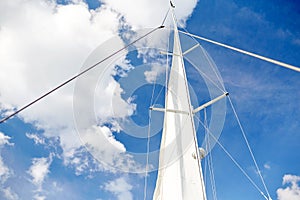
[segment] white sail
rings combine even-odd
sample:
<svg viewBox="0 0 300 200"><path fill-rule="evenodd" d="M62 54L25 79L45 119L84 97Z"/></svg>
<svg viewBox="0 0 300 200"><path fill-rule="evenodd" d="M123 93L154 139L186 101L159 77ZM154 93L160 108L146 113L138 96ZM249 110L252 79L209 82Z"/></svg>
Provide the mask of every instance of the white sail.
<svg viewBox="0 0 300 200"><path fill-rule="evenodd" d="M155 191L154 192L153 200L205 200L206 198L205 189L200 160L193 117L184 64L179 37L174 15L173 13L174 29L174 44L173 49L172 64L169 76L168 87L166 95L164 114L164 125L160 149L159 168Z"/></svg>

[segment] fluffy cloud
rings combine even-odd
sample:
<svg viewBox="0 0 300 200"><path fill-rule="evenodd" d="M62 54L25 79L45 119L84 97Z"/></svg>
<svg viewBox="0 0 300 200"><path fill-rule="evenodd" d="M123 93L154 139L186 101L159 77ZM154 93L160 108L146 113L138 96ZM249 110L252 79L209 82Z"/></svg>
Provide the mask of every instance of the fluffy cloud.
<svg viewBox="0 0 300 200"><path fill-rule="evenodd" d="M13 173L13 171L6 166L0 153L0 190L3 194L4 197L9 200L14 200L18 199L18 196L12 191L10 187L5 187L4 185L7 180ZM1 149L6 145L12 145L14 144L9 142L10 138L10 137L5 135L4 133L0 132L0 152L1 154Z"/></svg>
<svg viewBox="0 0 300 200"><path fill-rule="evenodd" d="M14 1L4 0L0 2L0 65L1 69L0 78L0 108L3 115L8 114L12 110L20 107L61 83L63 81L78 73L84 61L94 48L109 38L118 34L120 27L128 26L133 27L156 26L160 24L169 6L167 2L145 0L136 2L131 0L121 1L116 0L104 1L101 7L95 10L89 10L87 5L82 0L74 1L67 5L59 5L55 1L43 0L39 1L31 0L27 1L19 0ZM78 171L83 170L86 165L86 159L77 154L83 143L77 137L73 120L73 82L18 115L22 119L26 122L34 124L37 128L43 130L46 137L58 137L63 151L63 156L66 164L72 164L78 166ZM108 80L106 91L107 95L114 96L116 102L120 102L118 108L123 117L131 114L135 107L121 98L122 89L111 76ZM50 162L49 158L33 159L33 164L29 170L33 183L40 186L48 172ZM106 136L114 148L96 149L110 164L115 162L118 155L125 155L126 150L124 146L108 133ZM178 8L176 12L179 20L185 20L192 13L197 1L193 0L188 2L174 1ZM106 119L112 114L107 109L110 105L110 101L105 101L102 95L98 114L102 119ZM32 134L27 134L28 138L33 139L36 143L43 144L44 140ZM92 145L94 141L91 133L87 132L86 138ZM105 129L104 126L96 128L90 127L89 131L94 130L96 134L99 129ZM110 85L116 88L114 94L109 89ZM117 145L120 151L112 152ZM0 140L4 145L6 140ZM6 173L6 167L1 170ZM152 74L147 74L152 78ZM126 162L123 160L118 163Z"/></svg>
<svg viewBox="0 0 300 200"><path fill-rule="evenodd" d="M6 183L5 182L9 176L10 176L12 172L6 165L3 161L3 159L1 155L0 153L0 184ZM1 154L1 149L6 145L13 145L13 144L9 142L10 138L10 137L5 135L4 133L0 132L0 152Z"/></svg>
<svg viewBox="0 0 300 200"><path fill-rule="evenodd" d="M0 148L4 146L5 145L12 145L14 144L9 142L9 141L11 138L3 133L1 131L0 134Z"/></svg>
<svg viewBox="0 0 300 200"><path fill-rule="evenodd" d="M26 137L33 140L35 144L45 144L45 139L40 136L36 134L34 134L26 133Z"/></svg>
<svg viewBox="0 0 300 200"><path fill-rule="evenodd" d="M265 162L264 167L265 169L270 170L271 168L270 164L266 163Z"/></svg>
<svg viewBox="0 0 300 200"><path fill-rule="evenodd" d="M19 199L18 195L13 192L10 187L8 187L0 189L3 193L4 197L8 200L17 200Z"/></svg>
<svg viewBox="0 0 300 200"><path fill-rule="evenodd" d="M133 187L127 182L126 178L122 177L117 179L116 179L105 184L103 188L107 191L111 192L112 193L116 196L118 200L132 200L133 198L131 191Z"/></svg>
<svg viewBox="0 0 300 200"><path fill-rule="evenodd" d="M1 1L0 5L1 9L0 51L1 59L0 63L1 69L0 82L2 87L0 88L1 94L0 100L3 106L9 104L16 107L20 107L78 72L84 60L87 56L97 45L116 34L118 29L118 18L117 14L107 9L103 8L96 11L89 11L86 5L82 3L64 6L55 4L48 1L15 1L13 4L8 1ZM36 124L43 128L49 126L53 127L64 126L71 120L72 112L71 105L72 87L67 87L62 90L54 94L46 100L37 104L31 108L30 112L24 112L22 115L27 122L38 120ZM62 110L66 110L58 115L54 111ZM12 10L17 12L6 12Z"/></svg>
<svg viewBox="0 0 300 200"><path fill-rule="evenodd" d="M36 194L34 197L35 200L45 200L46 198L47 197L43 196Z"/></svg>
<svg viewBox="0 0 300 200"><path fill-rule="evenodd" d="M152 1L148 0L137 1L127 0L120 1L116 0L102 1L102 6L95 10L89 10L83 0L77 0L67 5L59 5L53 0L17 0L13 1L7 0L0 0L0 9L0 115L6 115L13 110L26 104L79 72L86 58L97 46L111 37L118 35L120 29L126 26L135 28L159 26L169 6L167 1L163 3L159 0ZM76 133L73 117L73 95L74 83L71 83L18 115L24 121L32 124L39 129L44 131L43 136L27 133L26 136L37 144L46 145L47 141L44 137L57 138L63 151L64 164L75 166L77 176L92 165L96 166L96 170L115 171L110 166L116 166L130 171L131 167L140 168L127 154L125 146L114 138L111 130L104 126L93 126L86 130L82 136L85 144L93 148L92 154L103 161L110 167L104 165L99 166L89 159L87 154L82 153L83 149L83 144ZM100 91L105 91L105 95L99 92L96 97L99 102L96 114L104 121L111 118L110 103L105 97L113 98L119 105L113 113L121 117L125 117L133 113L135 106L121 97L122 87L110 76L107 81L107 88L96 88ZM52 162L52 156L46 158L33 158L32 163L27 172L31 176L31 181L38 189L34 194L34 199L45 199L42 189L45 179L50 172L49 168ZM111 192L120 199L132 199L131 191L132 187L123 177L105 184L105 190ZM196 6L197 0L192 0L187 2L175 1L177 16L180 21L184 22ZM0 156L0 174L1 182L5 182L12 172ZM0 190L7 199L19 199L9 186ZM149 82L153 80L155 74L162 73L157 67L145 74ZM0 132L0 148L5 145L12 145L9 141L9 137ZM125 69L129 66L125 63L121 67ZM98 140L100 136L104 140ZM114 128L118 129L117 123Z"/></svg>
<svg viewBox="0 0 300 200"><path fill-rule="evenodd" d="M281 188L277 189L277 192L278 200L299 200L300 198L300 188L298 184L299 184L300 180L300 176L293 175L287 174L283 176L283 185L287 185L287 187L285 188Z"/></svg>
<svg viewBox="0 0 300 200"><path fill-rule="evenodd" d="M69 78L78 72L87 56L98 44L117 34L119 25L119 15L106 7L102 7L96 10L89 10L86 4L80 1L76 3L68 5L59 5L52 1L24 1L18 0L13 2L9 1L0 1L0 53L1 59L0 64L1 68L0 81L0 103L2 111L22 106L43 93ZM74 156L71 153L81 146L80 140L76 136L73 122L72 105L73 88L71 83L70 85L55 93L50 96L19 115L24 121L32 123L38 128L44 130L47 137L59 137L66 158ZM31 134L26 135L36 142L43 142Z"/></svg>
<svg viewBox="0 0 300 200"><path fill-rule="evenodd" d="M46 177L50 171L49 172L49 168L52 162L52 155L50 155L49 158L43 158L45 157L39 158L33 158L32 163L28 171L28 174L32 177L31 181L34 185L38 187L38 191L42 189L42 185Z"/></svg>
<svg viewBox="0 0 300 200"><path fill-rule="evenodd" d="M141 0L137 1L131 0L104 0L103 2L108 6L115 10L123 16L124 16L126 20L131 26L139 28L144 27L155 27L160 25L166 14L169 8L169 4L168 1L155 0L149 1L151 0ZM197 3L197 0L185 1L174 0L173 2L176 7L176 14L177 18L183 22L190 16Z"/></svg>
<svg viewBox="0 0 300 200"><path fill-rule="evenodd" d="M0 175L1 181L2 183L6 181L10 173L9 169L4 163L2 157L0 157Z"/></svg>

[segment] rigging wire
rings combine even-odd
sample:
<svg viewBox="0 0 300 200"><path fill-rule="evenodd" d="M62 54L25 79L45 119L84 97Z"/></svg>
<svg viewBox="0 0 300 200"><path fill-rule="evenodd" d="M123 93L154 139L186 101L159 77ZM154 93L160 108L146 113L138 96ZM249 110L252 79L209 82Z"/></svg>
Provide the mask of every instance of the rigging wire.
<svg viewBox="0 0 300 200"><path fill-rule="evenodd" d="M209 65L213 71L217 78L220 83L224 83L223 82L220 76L217 72L214 66L212 61L209 57L207 52L205 50L201 45L193 36L189 35L198 45L199 43L199 46L202 52L207 60ZM222 88L221 88L215 83L211 79L211 78L204 73L202 72L201 74L205 76L208 79L219 89L223 92L225 92L226 91L224 86L225 85L221 84ZM186 28L185 27L181 27L185 32L190 34ZM179 32L184 33L184 32L179 30ZM197 69L200 71L201 70L195 67Z"/></svg>
<svg viewBox="0 0 300 200"><path fill-rule="evenodd" d="M250 153L252 159L255 165L257 172L258 173L265 190L267 194L269 199L271 199L270 195L264 180L262 176L261 171L258 166L257 162L255 158L252 150L250 146L249 142L247 138L244 130L241 124L240 120L234 107L232 101L230 97L228 98L234 114L239 126L242 133L244 139L246 143L248 149Z"/></svg>
<svg viewBox="0 0 300 200"><path fill-rule="evenodd" d="M149 126L148 124L147 142L147 146L146 161L145 173L144 186L144 200L146 200L147 196L147 191L148 181L148 177L149 160L150 143L150 138L151 124L152 110L149 109L148 114L148 118L149 118L148 122ZM152 100L154 98L151 98L151 102ZM152 87L155 88L155 87L156 86ZM155 90L154 88L153 91ZM152 94L153 95L154 91Z"/></svg>
<svg viewBox="0 0 300 200"><path fill-rule="evenodd" d="M208 182L207 178L208 174L207 176L208 172L206 171L209 171L209 161L208 159L204 159L205 163L204 168L204 182L207 186L206 182L207 184ZM206 145L205 148L205 153L208 152L208 145ZM204 113L204 125L206 122L205 123L206 118L206 113ZM208 142L208 138L207 137L204 137L205 139L206 144ZM197 112L199 113L199 117L198 117L200 121L201 116L201 112ZM207 134L206 130L204 130L204 133ZM204 110L207 108L202 109ZM196 115L196 114L197 113L193 114ZM208 154L205 155L208 156Z"/></svg>
<svg viewBox="0 0 300 200"><path fill-rule="evenodd" d="M212 153L210 152L211 153L207 154L207 161L206 163L208 166L209 175L211 184L212 194L214 200L217 200L217 195L215 182L215 178L214 174L213 167ZM217 72L212 62L207 53L201 45L199 45L200 48L205 57L205 58L208 62L209 65L218 79L219 83L223 83L222 82L220 75ZM214 85L221 91L225 93L225 88L223 84L221 84L221 87L214 81L205 73L194 65L188 58L184 58L186 59L196 68L201 75L205 77ZM204 122L205 132L207 136L205 139L207 144L206 148L210 149L209 140L209 134L207 130L208 130L207 118L206 107L204 110ZM193 37L190 37L198 44L199 44L197 40ZM183 29L187 32L188 32L184 27L180 27Z"/></svg>
<svg viewBox="0 0 300 200"><path fill-rule="evenodd" d="M200 44L197 48L200 47L200 48L203 53L205 57L208 62L209 66L211 67L217 78L220 83L222 83L223 82L220 76L217 72L212 62L207 53L201 45L194 37L190 35L189 36L198 44ZM184 57L189 63L195 67L202 76L204 76L214 85L221 91L224 93L226 92L225 88L223 84L221 84L222 88L216 83L205 73L199 68L197 68L195 64L186 57ZM184 32L179 30L180 33L188 33L190 34L187 29L181 26L182 29L186 31Z"/></svg>
<svg viewBox="0 0 300 200"><path fill-rule="evenodd" d="M148 114L148 118L149 118L148 122L149 126L148 127L147 140L146 165L145 175L144 186L144 200L146 200L147 196L148 177L148 175L149 160L150 144L150 139L151 125L152 111L153 110L149 109ZM153 101L156 83L157 75L159 74L156 74L153 85L151 98L150 101L150 106L152 106L156 101L158 97L157 98ZM162 22L160 27L164 27L164 24L167 18L168 14L170 10L170 8L169 8ZM167 55L166 73L166 78L167 76L168 61L168 57ZM159 92L158 96L159 96L162 91L163 87ZM169 47L169 41L168 39L167 48L168 49ZM166 80L167 82L167 79Z"/></svg>
<svg viewBox="0 0 300 200"><path fill-rule="evenodd" d="M253 53L240 49L224 44L195 35L190 33L184 28L183 29L187 32L179 31L182 33L191 36L195 41L195 37L196 38L227 48L247 55L278 65L292 70L300 72L300 68L275 60L262 56ZM236 118L245 141L250 154L260 178L266 192L268 196L268 198L264 195L263 195L266 199L271 199L269 192L267 188L264 180L261 174L261 172L259 168L253 153L246 136L240 121L234 107L230 97L229 96L229 101L233 110L234 114ZM202 51L204 54L210 65L214 71L219 81L221 80L219 76L214 69L212 65L211 61L206 53L200 45ZM206 124L203 125L206 126ZM204 128L207 129L207 127Z"/></svg>
<svg viewBox="0 0 300 200"><path fill-rule="evenodd" d="M165 16L161 24L162 25L164 25L169 13L170 9L169 7L168 10L169 11L167 11Z"/></svg>
<svg viewBox="0 0 300 200"><path fill-rule="evenodd" d="M300 72L300 68L278 61L262 56L253 53L240 49L224 44L195 35L190 33L184 28L183 29L187 32L179 31L182 33L190 36L194 39L197 38L202 40L208 42L227 48L247 55L278 65L296 71ZM268 196L268 198L264 195L263 195L266 199L271 199L270 195L257 163L253 153L246 136L240 121L234 107L230 97L229 96L229 101L233 110L234 114L236 118L245 141L250 154L260 178L266 192ZM200 45L202 51L204 54L209 63L209 64L214 71L219 81L221 82L221 79L214 69L212 65L211 61L206 53Z"/></svg>
<svg viewBox="0 0 300 200"><path fill-rule="evenodd" d="M207 155L208 157L208 163L210 178L211 185L212 189L213 199L216 200L217 200L217 195L215 182L215 178L214 174L213 167L212 152L211 152ZM209 133L207 133L208 126L207 119L207 115L206 108L204 108L204 120L205 132L208 137L206 139L207 144L207 148L210 149L209 137Z"/></svg>
<svg viewBox="0 0 300 200"><path fill-rule="evenodd" d="M146 164L144 186L144 200L146 200L147 196L148 177L149 161L150 143L151 126L152 118L152 109L149 109L148 114L148 119L149 117L148 124L147 142L146 159ZM155 104L153 103L156 102L157 98L153 101L154 97L154 95L156 87L156 83L157 75L158 75L157 73L154 79L152 91L150 102L150 107Z"/></svg>
<svg viewBox="0 0 300 200"><path fill-rule="evenodd" d="M267 62L275 64L279 66L293 70L297 72L300 72L300 68L296 66L291 65L280 61L276 60L263 56L247 51L241 49L228 45L218 42L202 37L198 36L197 35L182 31L179 31L182 33L190 36L207 42L230 49L237 52L253 57L257 58L261 60L263 60Z"/></svg>
<svg viewBox="0 0 300 200"><path fill-rule="evenodd" d="M222 84L222 89L224 90L223 92L227 91L226 90L222 80L220 76L220 74L218 74L214 66L213 62L209 56L207 52L202 46L200 46L203 53L208 61L210 66L214 72L220 84Z"/></svg>
<svg viewBox="0 0 300 200"><path fill-rule="evenodd" d="M250 182L260 193L266 200L270 200L272 198L268 198L263 192L251 178L247 173L241 166L233 157L226 149L217 139L210 130L206 127L205 126L201 120L195 114L195 117L200 123L208 132L216 142L222 149L226 154L233 162L238 168L246 177Z"/></svg>
<svg viewBox="0 0 300 200"><path fill-rule="evenodd" d="M155 28L151 30L145 34L128 44L122 48L114 52L108 56L103 59L92 65L86 69L67 80L51 90L24 106L17 110L11 114L5 117L0 120L0 124L6 121L17 114L36 103L37 102L49 95L55 91L59 89L70 82L86 73L105 61L121 52L140 40L146 37L154 32L159 29L164 28L164 26L162 25L160 26Z"/></svg>
<svg viewBox="0 0 300 200"><path fill-rule="evenodd" d="M216 85L216 89L217 87L221 92L226 93L226 90L223 88L219 87L217 83L214 83L216 82L212 80L208 75L198 68L196 66L191 60L186 57L184 58L193 66L194 66L201 75L202 76L203 76L209 80L215 87Z"/></svg>

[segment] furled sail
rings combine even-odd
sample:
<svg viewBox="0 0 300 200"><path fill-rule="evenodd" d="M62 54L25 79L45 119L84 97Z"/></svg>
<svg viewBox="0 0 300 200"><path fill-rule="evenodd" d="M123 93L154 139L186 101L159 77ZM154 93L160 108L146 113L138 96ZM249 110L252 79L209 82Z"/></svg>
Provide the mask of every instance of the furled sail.
<svg viewBox="0 0 300 200"><path fill-rule="evenodd" d="M154 192L153 200L205 200L206 198L201 166L193 117L184 64L178 31L175 20L174 14L173 13L174 29L174 36L172 58L172 64L169 76L168 84L168 88L166 95L164 114L164 124L160 149L159 168L155 191Z"/></svg>

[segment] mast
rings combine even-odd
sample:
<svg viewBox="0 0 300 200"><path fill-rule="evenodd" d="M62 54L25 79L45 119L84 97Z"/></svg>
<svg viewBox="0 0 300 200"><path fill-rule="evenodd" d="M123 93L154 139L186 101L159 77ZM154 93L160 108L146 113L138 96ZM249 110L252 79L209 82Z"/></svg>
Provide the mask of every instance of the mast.
<svg viewBox="0 0 300 200"><path fill-rule="evenodd" d="M196 200L206 200L206 196L201 164L196 134L190 97L181 47L174 11L174 6L171 1L171 6L174 29L174 36L172 58L172 64L169 76L165 100L164 117L164 124L160 149L159 166L158 175L153 200Z"/></svg>

